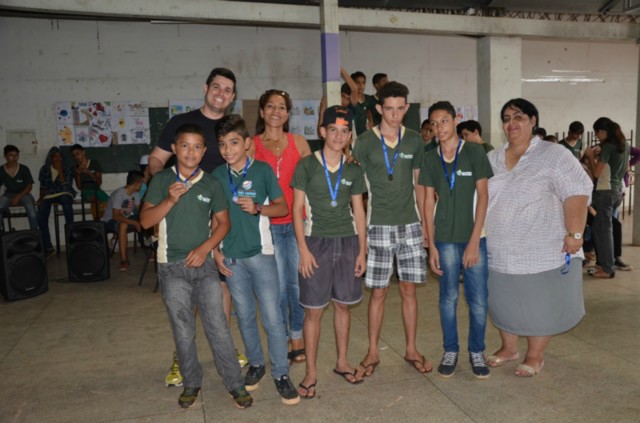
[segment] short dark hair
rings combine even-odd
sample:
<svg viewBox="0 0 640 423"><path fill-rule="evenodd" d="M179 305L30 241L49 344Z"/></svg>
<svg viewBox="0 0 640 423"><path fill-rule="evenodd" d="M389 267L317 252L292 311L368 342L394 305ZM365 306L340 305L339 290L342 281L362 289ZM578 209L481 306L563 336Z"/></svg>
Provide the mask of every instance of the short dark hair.
<svg viewBox="0 0 640 423"><path fill-rule="evenodd" d="M372 84L375 86L381 80L388 77L387 74L383 73L376 73L372 78Z"/></svg>
<svg viewBox="0 0 640 423"><path fill-rule="evenodd" d="M71 152L78 151L76 150L84 151L85 149L82 145L78 144L74 144L70 149Z"/></svg>
<svg viewBox="0 0 640 423"><path fill-rule="evenodd" d="M423 120L421 126L420 125L421 130L424 129L425 126L430 124L431 123L430 119L426 118L428 119Z"/></svg>
<svg viewBox="0 0 640 423"><path fill-rule="evenodd" d="M355 79L361 77L365 79L366 82L366 75L361 71L356 71L350 75L353 80L355 81Z"/></svg>
<svg viewBox="0 0 640 423"><path fill-rule="evenodd" d="M468 120L462 122L458 124L456 129L459 136L461 136L463 130L468 130L466 131L472 132L477 130L479 135L482 136L482 130L481 126L478 121L472 120Z"/></svg>
<svg viewBox="0 0 640 423"><path fill-rule="evenodd" d="M454 106L448 101L438 101L430 106L428 110L428 115L430 116L434 111L438 110L442 110L448 113L454 118L456 117L456 112Z"/></svg>
<svg viewBox="0 0 640 423"><path fill-rule="evenodd" d="M547 136L547 132L545 128L539 127L533 128L532 135L536 135L543 139Z"/></svg>
<svg viewBox="0 0 640 423"><path fill-rule="evenodd" d="M536 123L534 129L540 125L539 117L539 113L535 105L527 100L522 98L515 98L506 102L503 106L500 112L500 120L502 123L504 113L508 108L512 108L520 111L526 115L530 118L535 117L536 119Z"/></svg>
<svg viewBox="0 0 640 423"><path fill-rule="evenodd" d="M383 105L386 98L395 97L403 97L407 102L409 92L408 88L404 85L396 81L389 81L380 91L379 95L378 104Z"/></svg>
<svg viewBox="0 0 640 423"><path fill-rule="evenodd" d="M182 135L187 134L196 134L201 136L205 141L205 135L204 131L202 127L196 124L185 124L178 127L175 132L174 139L174 145L179 140Z"/></svg>
<svg viewBox="0 0 640 423"><path fill-rule="evenodd" d="M569 132L576 134L582 134L584 131L584 125L579 121L573 121L569 126Z"/></svg>
<svg viewBox="0 0 640 423"><path fill-rule="evenodd" d="M20 153L20 151L15 145L11 145L9 144L4 147L4 154L5 156L10 153L13 152Z"/></svg>
<svg viewBox="0 0 640 423"><path fill-rule="evenodd" d="M236 78L233 72L226 68L219 67L213 69L210 73L206 81L206 86L210 85L213 80L216 76L221 76L230 80L233 82L233 92L236 93Z"/></svg>
<svg viewBox="0 0 640 423"><path fill-rule="evenodd" d="M345 94L350 96L352 92L350 87L347 83L343 83L341 87L341 94Z"/></svg>
<svg viewBox="0 0 640 423"><path fill-rule="evenodd" d="M144 173L140 171L136 170L132 170L128 172L126 181L126 185L132 185L140 181L144 181Z"/></svg>
<svg viewBox="0 0 640 423"><path fill-rule="evenodd" d="M247 128L245 120L240 115L236 114L231 114L224 117L217 122L216 127L216 135L218 139L222 138L232 132L235 132L242 136L244 140L250 136L249 132Z"/></svg>

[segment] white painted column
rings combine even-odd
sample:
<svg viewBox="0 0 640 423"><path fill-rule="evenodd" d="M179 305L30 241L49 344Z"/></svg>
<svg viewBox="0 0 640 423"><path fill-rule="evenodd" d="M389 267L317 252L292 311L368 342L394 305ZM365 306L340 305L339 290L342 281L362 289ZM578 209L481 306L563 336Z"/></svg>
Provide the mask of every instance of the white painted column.
<svg viewBox="0 0 640 423"><path fill-rule="evenodd" d="M478 39L477 46L478 119L483 129L483 138L487 140L496 148L502 147L505 141L499 114L504 103L513 98L521 97L522 89L521 81L522 71L521 48L521 39L516 37L497 37L492 36Z"/></svg>
<svg viewBox="0 0 640 423"><path fill-rule="evenodd" d="M633 192L633 202L632 209L633 207L632 218L632 245L640 246L640 164L636 164L635 169ZM640 148L640 72L638 75L638 84L636 101L637 105L636 112L635 140L635 146Z"/></svg>
<svg viewBox="0 0 640 423"><path fill-rule="evenodd" d="M321 43L322 65L323 92L327 99L327 106L339 105L341 100L340 89L341 85L340 68L340 41L338 11L338 0L321 0L320 5Z"/></svg>

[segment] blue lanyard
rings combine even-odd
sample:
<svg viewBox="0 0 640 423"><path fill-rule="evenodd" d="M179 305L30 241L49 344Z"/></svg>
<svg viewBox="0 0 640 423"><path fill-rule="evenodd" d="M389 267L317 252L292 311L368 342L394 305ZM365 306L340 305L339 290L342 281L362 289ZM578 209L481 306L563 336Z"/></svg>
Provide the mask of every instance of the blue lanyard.
<svg viewBox="0 0 640 423"><path fill-rule="evenodd" d="M238 196L237 192L238 190L233 181L231 170L230 166L227 163L229 182L229 186L232 193L233 194L232 199L233 202L236 203L238 202ZM247 172L250 163L250 159L248 156L245 164L239 186L242 182L246 176Z"/></svg>
<svg viewBox="0 0 640 423"><path fill-rule="evenodd" d="M457 161L462 142L460 139L457 147L453 165L451 174L451 178L449 176L444 158L444 153L442 149L442 145L440 145L440 155L441 161L445 176L450 188L450 193L452 193L455 186L455 181L457 165Z"/></svg>
<svg viewBox="0 0 640 423"><path fill-rule="evenodd" d="M323 150L321 150L320 153L322 158L324 170L331 197L331 203L330 203L332 207L337 207L337 198L341 177L343 166L343 157L340 158L340 165L335 186L336 187L332 187L331 183L330 176L324 155Z"/></svg>
<svg viewBox="0 0 640 423"><path fill-rule="evenodd" d="M382 143L383 153L387 170L389 182L393 180L393 173L400 149L401 135L401 127L399 127L398 134L398 143L396 147L396 151L393 157L392 165L390 165L388 155L387 148L385 142L384 137L381 131L381 125L378 126Z"/></svg>
<svg viewBox="0 0 640 423"><path fill-rule="evenodd" d="M176 177L176 181L184 183L187 189L191 188L193 184L190 180L192 178L200 171L200 167L197 167L189 177L183 180L180 178L180 174L179 172L177 162L175 165Z"/></svg>
<svg viewBox="0 0 640 423"><path fill-rule="evenodd" d="M565 275L566 274L569 272L570 268L571 259L571 255L567 252L565 255L565 265L567 266L562 266L561 270L561 274Z"/></svg>

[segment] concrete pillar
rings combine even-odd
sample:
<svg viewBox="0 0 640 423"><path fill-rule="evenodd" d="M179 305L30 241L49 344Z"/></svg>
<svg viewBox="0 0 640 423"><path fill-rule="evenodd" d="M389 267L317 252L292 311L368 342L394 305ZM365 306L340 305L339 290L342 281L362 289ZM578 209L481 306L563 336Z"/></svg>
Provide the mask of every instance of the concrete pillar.
<svg viewBox="0 0 640 423"><path fill-rule="evenodd" d="M499 114L502 107L509 99L520 97L522 92L521 83L522 74L521 67L521 39L514 37L497 37L491 36L478 39L477 46L478 119L483 129L483 138L497 148L503 145L505 141Z"/></svg>
<svg viewBox="0 0 640 423"><path fill-rule="evenodd" d="M637 246L640 245L640 212L636 213L637 210L640 210L640 165L636 164L635 169L633 192L633 201L632 208L633 206L632 222L632 244ZM638 75L638 88L636 100L637 104L636 113L636 125L634 134L635 138L634 142L636 147L640 147L640 91L640 72ZM640 61L640 54L639 59Z"/></svg>
<svg viewBox="0 0 640 423"><path fill-rule="evenodd" d="M320 5L321 43L322 65L323 92L327 99L327 106L339 105L341 100L340 93L341 80L340 73L340 42L338 12L338 0L321 0Z"/></svg>

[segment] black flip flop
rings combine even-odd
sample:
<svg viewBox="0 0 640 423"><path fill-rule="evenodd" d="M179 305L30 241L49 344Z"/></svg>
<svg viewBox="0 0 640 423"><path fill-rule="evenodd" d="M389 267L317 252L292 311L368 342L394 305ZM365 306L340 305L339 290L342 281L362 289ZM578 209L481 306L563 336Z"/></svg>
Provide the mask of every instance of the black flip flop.
<svg viewBox="0 0 640 423"><path fill-rule="evenodd" d="M364 382L364 378L359 380L356 379L357 369L352 372L341 372L336 369L332 369L334 373L340 376L346 381L351 384L354 385L360 384ZM349 380L348 376L353 376L354 380L353 381Z"/></svg>
<svg viewBox="0 0 640 423"><path fill-rule="evenodd" d="M306 386L301 383L299 384L298 388L302 388L306 391L306 395L302 395L298 393L302 399L311 399L315 398L316 394L316 389L315 391L316 384L318 382L313 383L308 386ZM313 394L309 396L309 390L310 390L313 389Z"/></svg>

